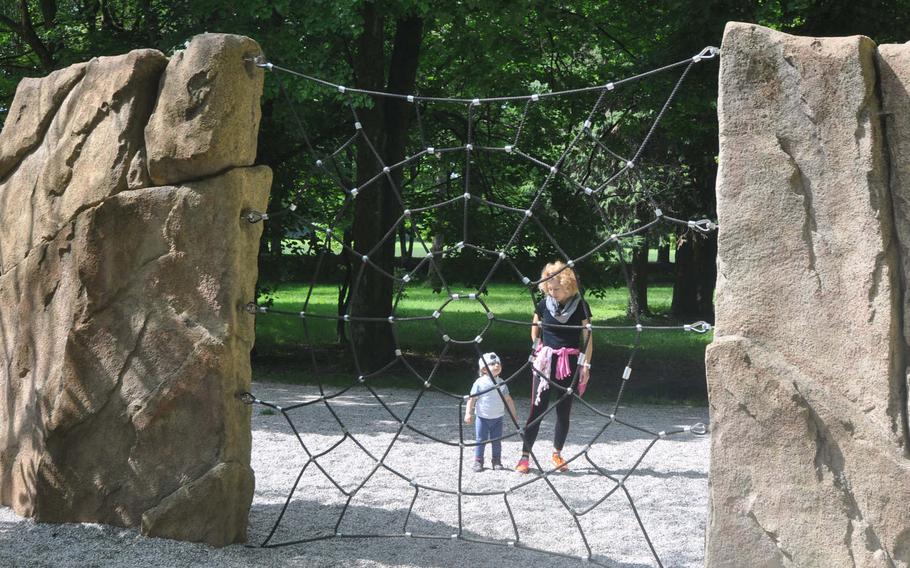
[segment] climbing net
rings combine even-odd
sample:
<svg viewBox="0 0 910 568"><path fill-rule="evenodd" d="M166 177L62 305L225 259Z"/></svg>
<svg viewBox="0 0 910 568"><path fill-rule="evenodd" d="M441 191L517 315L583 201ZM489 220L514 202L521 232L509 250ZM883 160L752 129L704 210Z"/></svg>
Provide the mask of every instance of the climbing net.
<svg viewBox="0 0 910 568"><path fill-rule="evenodd" d="M693 65L716 57L718 49L710 46L690 58L621 80L578 89L515 96L467 99L419 96L371 91L338 85L260 60L253 61L260 67L326 88L327 96L340 97L351 110L352 120L349 137L332 151L320 152L313 144L279 76L276 82L286 97L316 169L342 191L344 203L331 220L307 217L301 204L305 194L296 195L282 210L244 212L244 220L255 223L290 214L320 239L317 265L301 309L290 311L249 303L249 313L301 319L314 377L321 375L313 350L309 325L315 320L341 320L349 324L386 325L395 345L394 357L379 370L365 371L355 349L351 354L356 372L349 385L333 391L319 382L319 393L299 403L283 406L244 392L243 403L259 405L281 414L304 455L303 464L268 535L257 546L276 547L332 538L384 537L445 538L522 548L563 556L568 555L527 545L523 540L510 498L529 485L554 496L570 516L587 553L579 558L598 563L581 520L615 494L624 496L657 566L663 566L626 483L659 440L685 433L703 435L707 428L700 423L657 431L631 423L618 414L643 333L675 331L706 333L712 326L704 321L678 326L643 325L636 310L631 325L605 325L592 316L584 326L559 326L588 332L580 349L583 354L594 332L622 330L634 334L634 342L622 371L616 400L604 411L579 396L579 364L567 386L545 376L533 367L533 350L527 361L504 380L507 385L526 379L529 371L548 383L555 399L536 420L522 425L512 417L512 428L498 440L521 440L527 428L539 423L569 396L597 419L593 435L579 452L565 456L568 464L588 462L590 475L606 481L602 493L585 506L573 506L554 481L561 472L542 463L532 451L531 460L538 470L505 488L470 491L463 478L464 452L479 444L464 429L461 417L472 395L451 392L433 383L441 364L452 346L463 346L482 358L481 344L493 324L528 327L530 323L498 316L481 293L501 266L509 267L536 305L535 292L546 279L527 276L513 256L525 227L534 224L552 245L569 270L614 248L628 283L629 277L623 258L623 242L662 223L681 225L701 234L713 231L717 225L708 219L686 220L667 216L639 173L642 155ZM394 282L396 292L391 313L381 316L357 314L350 305L345 314L333 315L311 312L310 305L319 273L333 246L361 262L351 285L351 296L358 294L367 268ZM610 94L627 84L676 69L682 72L644 136L624 153L607 144L612 130L599 113ZM412 495L401 529L369 534L341 533L341 525L355 497L380 472L386 472L408 484ZM535 106L545 100L588 93L596 98L582 124L568 130L567 142L557 160L549 162L522 147L522 136ZM306 470L315 469L341 494L343 503L333 530L275 543L275 538ZM365 97L400 99L412 107L422 147L397 163L385 163L376 143L366 134L358 112ZM601 222L603 238L573 258L538 218L557 181L585 203L590 213ZM497 154L544 170L543 181L527 193L524 204L503 203L471 191L472 159L482 153ZM401 212L396 222L371 250L358 250L338 234L338 227L361 193L373 191L386 182ZM421 482L389 462L390 453L406 432L458 450L457 486ZM336 404L354 389L363 389L386 411L395 426L391 439L381 451L371 450L343 419ZM450 173L438 201L411 207L393 173L442 156L463 157L462 174ZM467 498L502 499L511 524L512 536L505 539L479 538L466 532L463 500ZM631 428L649 441L628 470L620 474L601 465L593 450L614 424ZM402 348L398 328L407 322L432 322L444 345L430 373L422 373ZM445 535L413 531L412 513L420 495L430 493L455 500L458 525ZM420 111L433 104L444 104L463 113L466 134L461 145L437 147L427 139ZM494 250L471 240L468 230L472 203L517 217L514 231ZM468 293L453 291L442 269L442 261L467 251L492 260L492 266L477 289ZM485 105L512 105L522 109L510 137L501 144L481 143L475 124L478 112ZM399 274L374 259L381 247L403 228L410 230L425 255L414 267ZM405 412L397 411L377 391L377 378L399 363L411 374L420 390ZM419 427L413 419L425 395L431 391L452 401L458 409L446 431L457 432L457 439ZM326 449L316 451L296 426L295 417L318 406L329 413L342 435ZM440 320L444 310L453 302L474 302L482 308L487 321L474 338L452 337ZM423 237L422 218L427 214L461 206L461 239L456 243L428 246ZM322 463L348 439L373 463L358 482L344 484ZM399 303L409 285L433 276L444 291L440 306L429 313L403 316ZM607 203L625 185L643 208L651 213L651 219L621 231L612 232ZM357 184L345 172L344 155L356 144L365 145L376 159L376 174ZM603 156L602 179L592 179L590 168L583 177L568 166L572 153L584 140L591 146L590 154ZM500 389L492 386L472 396L478 397L494 390L502 397Z"/></svg>

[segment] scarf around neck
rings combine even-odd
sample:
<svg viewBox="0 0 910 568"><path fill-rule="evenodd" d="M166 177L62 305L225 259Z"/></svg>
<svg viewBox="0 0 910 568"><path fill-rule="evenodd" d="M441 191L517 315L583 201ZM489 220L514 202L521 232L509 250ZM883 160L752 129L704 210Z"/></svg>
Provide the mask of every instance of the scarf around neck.
<svg viewBox="0 0 910 568"><path fill-rule="evenodd" d="M580 301L580 294L575 294L564 306L560 307L556 300L550 295L546 295L546 305L549 312L553 318L557 320L561 324L565 324L572 315L578 306Z"/></svg>

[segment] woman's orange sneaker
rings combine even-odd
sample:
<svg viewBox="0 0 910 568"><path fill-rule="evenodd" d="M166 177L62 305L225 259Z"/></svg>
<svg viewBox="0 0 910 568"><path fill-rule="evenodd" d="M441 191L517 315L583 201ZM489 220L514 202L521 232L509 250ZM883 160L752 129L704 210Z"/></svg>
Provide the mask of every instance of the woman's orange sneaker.
<svg viewBox="0 0 910 568"><path fill-rule="evenodd" d="M557 470L561 472L565 472L569 470L568 464L561 456L557 451L552 454L552 459L553 463Z"/></svg>
<svg viewBox="0 0 910 568"><path fill-rule="evenodd" d="M515 471L519 473L526 474L529 472L529 462L528 458L521 458L515 468Z"/></svg>

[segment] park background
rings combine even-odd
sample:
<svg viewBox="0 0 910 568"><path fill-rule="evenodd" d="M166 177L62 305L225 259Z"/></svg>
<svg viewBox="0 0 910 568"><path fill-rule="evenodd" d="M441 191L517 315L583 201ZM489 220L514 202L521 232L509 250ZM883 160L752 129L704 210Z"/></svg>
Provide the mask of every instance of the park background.
<svg viewBox="0 0 910 568"><path fill-rule="evenodd" d="M831 1L500 2L214 1L3 0L0 11L0 122L21 78L44 75L79 61L150 47L171 55L200 31L244 34L257 40L272 63L335 83L383 91L466 98L576 89L626 77L692 56L708 45L718 45L726 21L749 21L798 35L832 36L864 34L880 43L903 42L910 27L910 2L895 0L875 2ZM329 220L349 200L315 165L306 138L318 152L333 152L350 136L351 116L345 97L310 82L268 77L263 98L257 162L271 167L275 175L259 263L258 304L293 312L306 302L308 314L336 316L358 302L386 313L397 291L390 284L358 286L360 298L352 298L352 281L360 264L336 244L330 248L295 215L279 215L292 203L309 219ZM664 224L580 265L579 272L597 324L673 325L713 319L716 235ZM649 146L635 182L604 204L617 233L639 226L652 215L641 199L646 187L666 214L682 219L715 219L714 188L717 164L716 66L693 67ZM391 336L380 333L353 345L345 322L326 319L304 324L292 318L259 318L253 360L254 378L290 382L312 382L311 354L319 365L321 381L343 383L352 379L351 349L356 349L367 367L379 368L392 352ZM712 334L651 334L636 352L636 374L628 393L633 400L705 402L704 349ZM403 155L424 136L446 146L462 145L466 135L462 110L427 104L419 126L393 106L358 98L368 132L384 157ZM600 138L621 153L643 139L679 75L660 74L619 91L606 107ZM485 280L491 264L467 249L441 262L451 290L430 275L407 288L395 308L400 316L425 315L440 306L446 291L475 291ZM376 259L400 274L414 267L426 253L459 240L461 212L440 210L424 217L416 232L401 230ZM529 118L522 145L549 163L563 151L567 130L580 124L592 101L582 96L539 106ZM538 219L570 255L603 240L583 201L569 192L551 191ZM545 173L520 164L479 156L473 167L471 191L495 202L518 203L540 186ZM415 166L395 173L407 203L429 203L460 189L463 164L453 158L432 168ZM500 271L479 290L499 318L530 320L532 302L512 272ZM366 199L340 217L337 230L347 245L377 241L401 211L372 209ZM524 273L534 277L543 263L561 256L546 234L530 225L510 255ZM517 326L493 326L483 346L501 353L507 373L527 360L528 330ZM493 250L514 230L515 217L479 207L472 214L472 242ZM620 374L636 338L632 331L597 334L595 352L602 374ZM401 325L399 343L423 372L437 361L439 335ZM512 106L485 105L474 127L490 139L504 138L521 114ZM472 351L452 353L435 380L440 386L463 390L470 379ZM486 317L482 312L458 304L446 311L444 324L453 336L470 337ZM345 177L367 179L373 158L352 146L338 155ZM609 165L593 158L567 164L576 179L598 179ZM595 382L594 395L613 396L616 380ZM385 379L393 386L408 386L410 377L392 372Z"/></svg>

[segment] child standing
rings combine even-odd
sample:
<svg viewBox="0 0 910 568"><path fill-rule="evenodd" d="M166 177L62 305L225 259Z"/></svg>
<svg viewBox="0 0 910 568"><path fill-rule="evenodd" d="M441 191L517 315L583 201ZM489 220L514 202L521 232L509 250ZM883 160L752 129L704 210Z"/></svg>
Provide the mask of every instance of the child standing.
<svg viewBox="0 0 910 568"><path fill-rule="evenodd" d="M475 473L483 470L484 456L484 449L486 442L492 440L492 469L497 470L503 469L501 461L501 440L503 429L504 406L507 405L512 417L518 416L508 388L499 376L502 369L500 360L496 353L490 352L483 355L478 361L480 375L473 384L465 413L465 423L470 424L476 408L477 419L475 426L476 441L475 452L475 460L472 468Z"/></svg>

